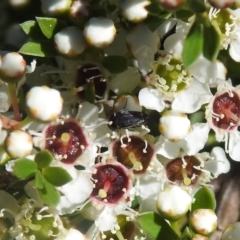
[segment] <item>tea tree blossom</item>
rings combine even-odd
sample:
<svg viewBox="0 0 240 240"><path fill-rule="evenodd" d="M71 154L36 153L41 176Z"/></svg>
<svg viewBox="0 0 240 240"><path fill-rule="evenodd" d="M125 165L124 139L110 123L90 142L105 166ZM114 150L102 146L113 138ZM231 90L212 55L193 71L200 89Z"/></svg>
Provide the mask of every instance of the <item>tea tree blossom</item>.
<svg viewBox="0 0 240 240"><path fill-rule="evenodd" d="M240 137L237 129L239 125L239 102L240 104L239 86L233 87L230 80L228 81L224 81L220 83L215 94L212 98L206 109L206 118L208 122L209 127L215 131L217 141L225 141L225 146L226 152L229 153L230 157L238 162L240 160L239 151L237 150L239 145L239 141Z"/></svg>

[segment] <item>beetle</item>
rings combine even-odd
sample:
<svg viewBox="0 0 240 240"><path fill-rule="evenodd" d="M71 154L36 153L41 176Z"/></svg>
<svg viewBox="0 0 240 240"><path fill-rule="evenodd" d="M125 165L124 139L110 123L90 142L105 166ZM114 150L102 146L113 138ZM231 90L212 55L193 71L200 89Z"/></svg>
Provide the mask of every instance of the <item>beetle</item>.
<svg viewBox="0 0 240 240"><path fill-rule="evenodd" d="M146 114L141 112L135 111L131 111L121 110L119 111L114 113L109 117L109 121L112 123L108 125L111 130L117 130L121 129L134 128L140 127L143 125L148 125L149 121L149 116Z"/></svg>

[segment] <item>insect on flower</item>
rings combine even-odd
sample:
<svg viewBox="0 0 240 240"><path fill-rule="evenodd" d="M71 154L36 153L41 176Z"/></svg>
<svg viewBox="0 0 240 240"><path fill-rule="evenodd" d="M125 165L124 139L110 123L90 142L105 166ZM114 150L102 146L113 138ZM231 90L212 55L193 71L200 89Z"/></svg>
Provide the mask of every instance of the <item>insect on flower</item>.
<svg viewBox="0 0 240 240"><path fill-rule="evenodd" d="M148 125L149 121L149 116L146 114L141 112L135 111L131 111L121 110L119 111L114 113L110 116L109 121L112 123L108 125L111 130L117 130L121 129L134 128L140 127L144 125Z"/></svg>

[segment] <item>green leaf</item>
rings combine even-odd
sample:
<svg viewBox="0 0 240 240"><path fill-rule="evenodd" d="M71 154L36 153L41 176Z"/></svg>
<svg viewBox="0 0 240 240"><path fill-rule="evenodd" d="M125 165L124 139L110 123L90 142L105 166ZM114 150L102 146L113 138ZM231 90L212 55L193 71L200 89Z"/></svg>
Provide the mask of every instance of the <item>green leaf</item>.
<svg viewBox="0 0 240 240"><path fill-rule="evenodd" d="M43 177L43 187L42 189L38 189L38 192L40 197L44 203L50 206L54 206L58 204L60 199L60 195L58 191L57 191L55 187L46 180Z"/></svg>
<svg viewBox="0 0 240 240"><path fill-rule="evenodd" d="M216 202L214 194L210 189L206 187L202 187L202 188L198 190L196 194L195 193L194 198L195 200L193 204L192 203L191 213L193 212L197 209L210 209L214 210L216 206Z"/></svg>
<svg viewBox="0 0 240 240"><path fill-rule="evenodd" d="M30 37L34 40L45 39L45 37L42 32L39 26L36 21L30 20L28 21L27 21L21 24L20 25L24 32Z"/></svg>
<svg viewBox="0 0 240 240"><path fill-rule="evenodd" d="M42 173L45 179L50 183L55 186L61 186L71 181L72 179L72 178L66 170L62 168L58 167L48 167L43 169Z"/></svg>
<svg viewBox="0 0 240 240"><path fill-rule="evenodd" d="M127 69L128 65L127 63L127 59L125 57L121 56L108 56L103 59L102 64L104 67L110 71L110 73L115 74L123 72Z"/></svg>
<svg viewBox="0 0 240 240"><path fill-rule="evenodd" d="M203 45L203 31L201 22L195 21L191 28L185 41L182 55L183 61L185 68L186 68L192 64L200 55L202 53Z"/></svg>
<svg viewBox="0 0 240 240"><path fill-rule="evenodd" d="M54 46L53 42L49 41L31 41L33 42L29 42L23 45L21 49L20 48L19 53L27 55L35 56L40 57L53 57L57 55L57 53Z"/></svg>
<svg viewBox="0 0 240 240"><path fill-rule="evenodd" d="M35 155L35 159L34 159L37 164L39 168L44 168L49 166L52 161L53 158L51 153L47 150L44 150L39 152Z"/></svg>
<svg viewBox="0 0 240 240"><path fill-rule="evenodd" d="M44 179L40 171L38 169L35 175L35 179L34 184L37 189L43 189L44 185Z"/></svg>
<svg viewBox="0 0 240 240"><path fill-rule="evenodd" d="M208 60L212 61L216 60L220 49L220 37L214 26L213 26L209 20L206 20L203 29L203 36L204 40L203 49L203 54Z"/></svg>
<svg viewBox="0 0 240 240"><path fill-rule="evenodd" d="M35 173L37 169L37 165L34 161L27 159L24 158L22 159L17 160L13 168L13 172L18 178L25 179L35 174Z"/></svg>
<svg viewBox="0 0 240 240"><path fill-rule="evenodd" d="M153 238L155 240L163 240L167 239L168 240L178 240L179 238L177 235L170 226L159 214L152 212L146 212L148 213L144 213L137 217L137 219L136 219L140 226L142 230L146 232L147 233L149 237Z"/></svg>
<svg viewBox="0 0 240 240"><path fill-rule="evenodd" d="M53 38L54 35L59 31L66 26L63 22L55 18L43 17L36 17L36 19L42 32L48 39Z"/></svg>

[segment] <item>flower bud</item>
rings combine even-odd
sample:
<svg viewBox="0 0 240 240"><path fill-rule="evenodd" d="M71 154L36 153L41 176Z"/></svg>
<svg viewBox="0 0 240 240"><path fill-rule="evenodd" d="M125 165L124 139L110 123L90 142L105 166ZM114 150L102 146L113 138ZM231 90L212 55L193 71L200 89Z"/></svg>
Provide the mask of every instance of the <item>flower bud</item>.
<svg viewBox="0 0 240 240"><path fill-rule="evenodd" d="M177 9L182 6L185 2L185 0L159 0L160 3L162 7L168 10L173 10Z"/></svg>
<svg viewBox="0 0 240 240"><path fill-rule="evenodd" d="M213 7L222 9L223 8L227 8L231 6L235 1L233 0L209 0L209 2Z"/></svg>
<svg viewBox="0 0 240 240"><path fill-rule="evenodd" d="M12 158L19 158L24 157L30 154L32 150L33 146L33 140L30 134L22 130L15 130L11 132L10 133L6 139L5 142L6 149Z"/></svg>
<svg viewBox="0 0 240 240"><path fill-rule="evenodd" d="M59 32L54 36L55 46L58 52L61 54L72 57L80 54L85 50L86 46L86 44L84 36L82 32L77 27L73 26L65 28Z"/></svg>
<svg viewBox="0 0 240 240"><path fill-rule="evenodd" d="M11 83L15 83L19 81L24 75L26 73L27 67L26 61L23 58L19 53L15 52L10 52L3 55L1 56L0 63L0 77L4 82Z"/></svg>
<svg viewBox="0 0 240 240"><path fill-rule="evenodd" d="M120 8L122 11L122 15L128 20L137 23L143 21L148 16L148 12L145 7L149 5L150 3L150 1L142 0L122 0L121 5L120 3Z"/></svg>
<svg viewBox="0 0 240 240"><path fill-rule="evenodd" d="M102 18L91 18L87 24L84 29L84 34L86 39L89 44L96 47L101 48L107 47L109 44L113 42L116 33L116 29L112 20L110 19L105 18L101 17Z"/></svg>
<svg viewBox="0 0 240 240"><path fill-rule="evenodd" d="M59 91L50 88L46 86L42 86L40 87L34 87L27 93L26 98L26 103L28 110L29 114L34 118L41 121L45 122L49 122L54 121L58 117L62 110L63 100L59 92Z"/></svg>
<svg viewBox="0 0 240 240"><path fill-rule="evenodd" d="M190 218L190 224L194 232L202 235L207 236L214 232L216 230L217 226L217 217L214 211L210 209L198 209L194 211Z"/></svg>
<svg viewBox="0 0 240 240"><path fill-rule="evenodd" d="M157 204L156 204L158 212L165 218L168 220L173 221L180 219L184 214L186 214L190 207L192 202L192 199L190 195L180 187L176 186L172 186L166 188L162 191L159 194L157 200Z"/></svg>
<svg viewBox="0 0 240 240"><path fill-rule="evenodd" d="M67 14L69 10L70 6L72 2L71 0L57 0L59 1L53 0L41 0L41 8L43 13L48 16L58 16L63 14Z"/></svg>
<svg viewBox="0 0 240 240"><path fill-rule="evenodd" d="M185 138L189 132L191 128L191 125L190 121L185 113L181 113L173 110L167 110L169 111L165 111L160 119L159 130L164 137L171 141L176 142L180 140Z"/></svg>

